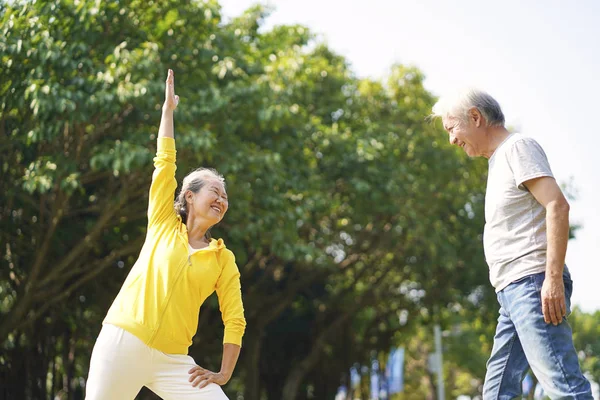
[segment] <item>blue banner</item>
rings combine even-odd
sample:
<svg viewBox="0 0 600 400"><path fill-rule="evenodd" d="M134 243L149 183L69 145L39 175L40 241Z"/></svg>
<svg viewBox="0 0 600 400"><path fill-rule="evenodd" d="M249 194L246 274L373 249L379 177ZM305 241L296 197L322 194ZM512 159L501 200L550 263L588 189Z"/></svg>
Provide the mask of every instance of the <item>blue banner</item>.
<svg viewBox="0 0 600 400"><path fill-rule="evenodd" d="M403 379L404 348L393 348L390 352L386 369L387 388L389 394L402 393L404 384Z"/></svg>
<svg viewBox="0 0 600 400"><path fill-rule="evenodd" d="M379 400L380 387L379 370L379 364L377 360L373 360L371 368L370 385L370 392L371 392L370 396L371 400Z"/></svg>

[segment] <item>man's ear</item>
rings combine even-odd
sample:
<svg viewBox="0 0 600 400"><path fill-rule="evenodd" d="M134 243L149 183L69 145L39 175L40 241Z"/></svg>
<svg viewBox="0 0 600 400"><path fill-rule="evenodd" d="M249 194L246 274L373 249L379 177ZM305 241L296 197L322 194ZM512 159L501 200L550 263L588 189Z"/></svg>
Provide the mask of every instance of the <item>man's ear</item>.
<svg viewBox="0 0 600 400"><path fill-rule="evenodd" d="M469 120L473 122L474 126L478 128L483 124L483 117L481 113L477 108L474 107L469 110L468 114L469 116Z"/></svg>

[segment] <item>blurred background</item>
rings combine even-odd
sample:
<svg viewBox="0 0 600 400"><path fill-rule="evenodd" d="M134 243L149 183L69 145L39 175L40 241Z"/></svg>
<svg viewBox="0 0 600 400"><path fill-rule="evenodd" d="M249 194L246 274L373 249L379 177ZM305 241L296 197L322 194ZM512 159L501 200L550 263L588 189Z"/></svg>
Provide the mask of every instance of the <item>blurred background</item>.
<svg viewBox="0 0 600 400"><path fill-rule="evenodd" d="M167 68L174 69L180 102L175 118L178 153L178 180L198 165L217 168L227 178L230 207L226 219L212 232L234 250L241 273L247 328L240 361L225 391L231 399L262 400L345 399L480 399L486 361L491 349L498 309L482 251L483 206L487 160L471 160L450 145L440 123L426 120L438 95L469 84L487 90L503 104L509 127L535 138L544 146L555 174L571 200L572 237L566 259L576 283L570 320L583 369L593 382L600 382L600 299L596 288L600 273L594 252L600 243L600 179L593 161L600 142L594 121L600 89L599 4L590 0L575 3L506 1L502 3L374 0L367 3L332 0L278 1L262 4L247 0L166 1L0 1L0 387L0 399L83 399L91 351L107 310L140 251L145 235L147 198ZM199 326L190 353L202 367L219 370L223 329L215 295L201 308ZM524 398L544 398L531 373L523 380ZM158 398L143 389L137 399Z"/></svg>

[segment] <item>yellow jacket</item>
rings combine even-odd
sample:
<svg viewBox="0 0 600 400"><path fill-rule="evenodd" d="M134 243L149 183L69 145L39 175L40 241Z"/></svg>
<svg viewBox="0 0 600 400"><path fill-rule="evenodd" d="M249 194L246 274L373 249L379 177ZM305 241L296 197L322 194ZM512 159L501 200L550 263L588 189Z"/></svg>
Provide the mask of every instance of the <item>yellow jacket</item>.
<svg viewBox="0 0 600 400"><path fill-rule="evenodd" d="M175 178L176 158L175 141L171 138L159 138L154 164L155 168L149 195L147 236L140 254L112 305L103 323L116 325L133 334L149 346L168 354L186 354L197 329L200 305L216 290L224 325L224 343L240 344L246 327L241 294L240 275L233 253L227 249L223 241L212 239L209 246L189 256L187 228L175 211L173 203L177 183Z"/></svg>

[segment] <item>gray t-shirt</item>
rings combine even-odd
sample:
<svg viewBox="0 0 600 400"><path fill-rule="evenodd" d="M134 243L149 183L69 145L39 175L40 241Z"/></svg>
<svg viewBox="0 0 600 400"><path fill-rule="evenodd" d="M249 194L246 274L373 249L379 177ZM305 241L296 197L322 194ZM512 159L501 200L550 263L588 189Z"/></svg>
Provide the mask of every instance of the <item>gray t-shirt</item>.
<svg viewBox="0 0 600 400"><path fill-rule="evenodd" d="M526 276L544 271L546 266L547 237L546 232L546 211L522 183L532 179L546 176L553 177L546 155L541 147L534 139L516 133L509 136L495 151L489 161L489 168L485 201L485 211L484 248L486 260L489 266L490 280L496 291L500 291L510 283Z"/></svg>

